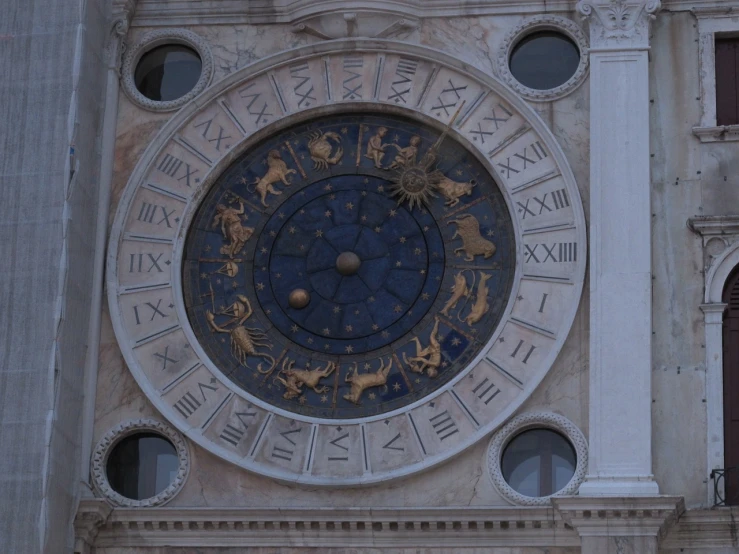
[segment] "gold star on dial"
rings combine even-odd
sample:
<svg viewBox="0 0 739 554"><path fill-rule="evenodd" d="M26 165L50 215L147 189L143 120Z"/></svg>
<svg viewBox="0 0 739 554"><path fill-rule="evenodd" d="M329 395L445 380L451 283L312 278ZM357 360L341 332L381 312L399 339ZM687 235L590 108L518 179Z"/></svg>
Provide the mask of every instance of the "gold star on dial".
<svg viewBox="0 0 739 554"><path fill-rule="evenodd" d="M326 335L330 335L330 329L328 328L324 328L322 331L323 334Z"/></svg>
<svg viewBox="0 0 739 554"><path fill-rule="evenodd" d="M296 227L292 226L290 226L288 230L290 234L295 234L296 230Z"/></svg>
<svg viewBox="0 0 739 554"><path fill-rule="evenodd" d="M407 241L406 237L400 237L399 240L400 243L403 244Z"/></svg>
<svg viewBox="0 0 739 554"><path fill-rule="evenodd" d="M319 238L323 236L323 231L319 229L320 230L316 230L315 235L318 239Z"/></svg>
<svg viewBox="0 0 739 554"><path fill-rule="evenodd" d="M262 290L266 287L265 286L264 284L260 282L261 283L257 283L256 288L261 291Z"/></svg>
<svg viewBox="0 0 739 554"><path fill-rule="evenodd" d="M331 217L332 213L330 210L325 210L327 211L323 214L327 217Z"/></svg>
<svg viewBox="0 0 739 554"><path fill-rule="evenodd" d="M374 400L376 398L376 394L374 392L370 392L368 395L368 396L370 400Z"/></svg>
<svg viewBox="0 0 739 554"><path fill-rule="evenodd" d="M354 349L352 345L347 345L345 348L345 352L349 354L353 353Z"/></svg>
<svg viewBox="0 0 739 554"><path fill-rule="evenodd" d="M262 247L260 250L260 251L262 254L266 254L268 253L268 249L266 247Z"/></svg>
<svg viewBox="0 0 739 554"><path fill-rule="evenodd" d="M353 328L351 325L347 325L345 328L346 331L348 332L352 332Z"/></svg>
<svg viewBox="0 0 739 554"><path fill-rule="evenodd" d="M393 384L393 389L394 391L398 391L402 388L401 387L400 383L397 382Z"/></svg>
<svg viewBox="0 0 739 554"><path fill-rule="evenodd" d="M389 211L389 215L390 217L394 217L397 213L397 211L393 209Z"/></svg>
<svg viewBox="0 0 739 554"><path fill-rule="evenodd" d="M348 210L353 210L354 206L352 202L349 202L345 204L345 208Z"/></svg>
<svg viewBox="0 0 739 554"><path fill-rule="evenodd" d="M296 333L298 330L298 326L296 325L292 325L291 328L291 332Z"/></svg>

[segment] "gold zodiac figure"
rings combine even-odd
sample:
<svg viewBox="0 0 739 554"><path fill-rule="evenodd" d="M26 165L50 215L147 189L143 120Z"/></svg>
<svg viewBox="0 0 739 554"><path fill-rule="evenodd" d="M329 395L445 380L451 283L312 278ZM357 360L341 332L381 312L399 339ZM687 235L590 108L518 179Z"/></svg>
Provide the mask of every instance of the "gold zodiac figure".
<svg viewBox="0 0 739 554"><path fill-rule="evenodd" d="M452 297L447 302L440 312L440 315L449 316L449 310L454 308L460 299L469 295L469 290L467 286L467 281L462 270L454 276L455 283L452 287Z"/></svg>
<svg viewBox="0 0 739 554"><path fill-rule="evenodd" d="M410 165L416 164L416 159L418 152L418 148L421 144L421 140L419 136L415 135L411 137L408 147L401 147L395 144L391 144L398 150L394 160L387 169L396 169ZM432 164L425 165L426 168Z"/></svg>
<svg viewBox="0 0 739 554"><path fill-rule="evenodd" d="M341 146L341 139L340 135L334 132L317 132L312 134L308 143L308 148L312 159L314 163L314 170L320 169L325 170L328 166L337 164L340 160L343 154L343 150ZM336 150L333 156L331 156L333 147L329 141L329 139L336 143Z"/></svg>
<svg viewBox="0 0 739 554"><path fill-rule="evenodd" d="M230 243L220 248L220 253L233 259L237 253L241 251L247 241L254 232L254 228L243 225L240 216L244 214L244 207L243 202L239 200L239 209L232 208L220 203L216 207L216 214L213 221L213 227L220 225L221 231L224 237Z"/></svg>
<svg viewBox="0 0 739 554"><path fill-rule="evenodd" d="M388 357L388 363L386 367L383 361L380 357L380 367L376 372L372 373L358 374L358 363L355 361L352 368L345 377L345 382L350 383L351 387L350 392L343 396L343 398L357 405L361 405L360 399L364 391L368 388L380 386L386 386L387 377L392 367L392 359Z"/></svg>
<svg viewBox="0 0 739 554"><path fill-rule="evenodd" d="M415 373L422 373L426 371L429 377L434 379L438 374L438 369L441 364L441 346L437 335L440 322L439 317L435 315L435 324L430 334L428 347L423 348L418 337L413 337L416 347L416 355L408 359L404 351L403 356L403 362Z"/></svg>
<svg viewBox="0 0 739 554"><path fill-rule="evenodd" d="M318 386L321 379L329 376L336 368L335 362L328 362L325 368L318 367L312 370L304 369L294 369L295 361L290 361L286 358L282 363L282 367L279 373L276 377L276 380L283 384L286 390L283 396L284 399L289 400L301 395L303 391L301 387L304 385L318 394L323 394L329 391L331 387L325 386ZM280 377L284 374L285 378Z"/></svg>
<svg viewBox="0 0 739 554"><path fill-rule="evenodd" d="M230 335L231 352L241 365L251 369L246 362L249 356L261 358L270 363L270 367L263 371L261 361L257 366L256 370L263 374L269 373L277 364L273 356L256 350L261 347L265 347L271 350L274 346L267 342L267 335L256 328L247 328L243 326L244 322L249 319L253 312L248 299L242 295L237 295L237 299L232 305L218 313L218 315L228 315L232 318L220 327L215 322L215 314L206 310L206 319L214 332L226 333ZM230 329L226 328L230 325L235 325Z"/></svg>
<svg viewBox="0 0 739 554"><path fill-rule="evenodd" d="M476 298L470 313L464 318L468 326L471 326L479 322L488 311L490 307L487 298L489 291L489 289L486 284L492 275L479 271L479 281L477 285Z"/></svg>
<svg viewBox="0 0 739 554"><path fill-rule="evenodd" d="M263 177L256 179L254 183L256 192L259 193L261 202L263 206L268 207L266 200L267 193L280 196L283 192L275 190L274 186L277 182L281 182L285 185L289 186L291 184L287 177L291 174L295 174L296 170L292 169L288 169L287 165L282 159L278 150L272 150L268 153L267 160L268 170ZM247 188L251 192L255 192Z"/></svg>
<svg viewBox="0 0 739 554"><path fill-rule="evenodd" d="M376 134L369 139L365 156L367 158L373 160L375 167L379 169L384 169L382 166L382 160L385 154L385 150L387 146L392 146L389 143L383 144L382 140L386 135L388 131L386 127L379 127Z"/></svg>
<svg viewBox="0 0 739 554"><path fill-rule="evenodd" d="M435 186L446 199L445 206L452 207L458 204L461 197L465 195L469 196L472 194L472 190L476 185L472 182L457 182L444 175L441 180Z"/></svg>
<svg viewBox="0 0 739 554"><path fill-rule="evenodd" d="M472 214L465 214L456 219L448 222L448 224L456 224L457 228L452 238L453 239L460 237L463 243L462 247L454 249L455 254L461 251L465 253L465 261L474 261L475 255L483 255L485 259L491 258L496 251L496 247L493 242L483 238L480 233L480 226L478 221Z"/></svg>

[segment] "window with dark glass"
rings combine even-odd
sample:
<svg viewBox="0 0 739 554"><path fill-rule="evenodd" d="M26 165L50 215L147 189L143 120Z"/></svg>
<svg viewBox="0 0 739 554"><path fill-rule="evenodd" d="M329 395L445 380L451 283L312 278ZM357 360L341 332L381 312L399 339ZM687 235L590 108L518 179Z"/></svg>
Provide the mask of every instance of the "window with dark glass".
<svg viewBox="0 0 739 554"><path fill-rule="evenodd" d="M143 95L152 100L159 101L169 101L182 97L195 87L201 75L202 62L200 57L196 51L186 46L175 44L170 44L157 47L145 53L138 62L134 75L134 80L137 88Z"/></svg>
<svg viewBox="0 0 739 554"><path fill-rule="evenodd" d="M174 480L179 468L179 461L175 447L168 439L153 433L139 433L122 439L112 450L108 458L106 469L107 478L112 489L124 497L135 500L140 500L153 497L165 490Z"/></svg>
<svg viewBox="0 0 739 554"><path fill-rule="evenodd" d="M502 474L508 485L521 495L532 497L542 497L551 495L564 488L574 475L577 460L575 450L568 440L558 432L548 429L532 429L519 434L510 441L503 452L501 463Z"/></svg>
<svg viewBox="0 0 739 554"><path fill-rule="evenodd" d="M538 90L548 90L556 88L566 83L576 72L580 62L580 52L574 41L562 33L554 31L539 31L526 36L517 43L514 47L509 60L510 70L515 79L528 88Z"/></svg>
<svg viewBox="0 0 739 554"><path fill-rule="evenodd" d="M718 38L715 43L716 103L717 125L732 125L739 124L739 38Z"/></svg>

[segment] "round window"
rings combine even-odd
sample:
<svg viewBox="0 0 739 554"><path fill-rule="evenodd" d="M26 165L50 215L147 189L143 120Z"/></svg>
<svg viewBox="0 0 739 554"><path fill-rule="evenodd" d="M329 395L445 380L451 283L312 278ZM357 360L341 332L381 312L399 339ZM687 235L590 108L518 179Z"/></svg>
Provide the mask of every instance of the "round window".
<svg viewBox="0 0 739 554"><path fill-rule="evenodd" d="M539 31L530 34L521 39L514 47L509 58L509 67L514 78L523 85L533 90L547 90L554 89L566 83L576 72L580 63L580 50L574 41L564 34L556 31Z"/></svg>
<svg viewBox="0 0 739 554"><path fill-rule="evenodd" d="M532 429L516 435L507 445L502 455L501 466L503 477L510 487L520 494L529 497L544 497L552 495L565 487L570 481L575 473L577 458L575 450L569 441L561 434L549 429Z"/></svg>
<svg viewBox="0 0 739 554"><path fill-rule="evenodd" d="M135 500L140 500L154 497L166 489L175 479L179 469L179 460L175 446L169 440L158 434L152 433L139 433L123 438L111 451L107 461L106 470L108 481L113 490L124 497Z"/></svg>
<svg viewBox="0 0 739 554"><path fill-rule="evenodd" d="M185 95L193 89L200 79L202 68L202 60L195 50L187 46L176 44L169 44L154 48L142 55L135 69L134 78L135 84L140 93L150 100L159 101L168 101L175 100Z"/></svg>

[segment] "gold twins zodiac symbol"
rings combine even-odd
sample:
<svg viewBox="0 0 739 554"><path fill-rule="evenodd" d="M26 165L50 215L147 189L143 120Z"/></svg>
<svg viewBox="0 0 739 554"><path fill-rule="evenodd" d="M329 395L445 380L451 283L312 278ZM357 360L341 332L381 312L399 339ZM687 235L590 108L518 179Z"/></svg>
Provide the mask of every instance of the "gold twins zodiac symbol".
<svg viewBox="0 0 739 554"><path fill-rule="evenodd" d="M268 170L263 177L256 179L254 183L256 192L258 192L263 206L268 207L266 200L267 193L280 196L283 192L275 190L274 186L277 182L281 182L285 185L289 186L291 184L287 177L291 174L295 174L296 170L292 169L288 169L287 165L282 159L278 150L272 150L268 153L267 160ZM255 192L251 190L247 187L248 192Z"/></svg>
<svg viewBox="0 0 739 554"><path fill-rule="evenodd" d="M382 160L385 154L385 148L392 144L383 144L382 140L386 135L388 130L384 127L379 127L376 134L369 139L365 156L367 158L373 160L375 167L379 169L386 169L382 167Z"/></svg>
<svg viewBox="0 0 739 554"><path fill-rule="evenodd" d="M308 147L311 157L314 163L314 170L323 170L328 169L328 166L337 164L340 160L343 154L343 150L341 146L341 139L340 135L334 132L316 132L310 136ZM336 145L336 149L333 156L331 156L333 147L329 140L333 141Z"/></svg>
<svg viewBox="0 0 739 554"><path fill-rule="evenodd" d="M216 207L216 214L213 221L213 227L220 225L222 234L229 244L223 246L219 249L221 254L234 258L237 253L241 251L247 241L254 232L254 228L243 225L240 216L244 214L244 206L242 201L238 200L239 205L238 209L219 204Z"/></svg>
<svg viewBox="0 0 739 554"><path fill-rule="evenodd" d="M403 354L403 362L415 373L424 373L425 370L429 377L434 379L438 374L438 369L441 364L441 346L439 341L438 332L440 321L438 316L435 316L435 324L431 332L429 339L429 344L426 348L422 347L420 340L416 336L412 339L416 345L416 355L410 358L406 356L405 351Z"/></svg>
<svg viewBox="0 0 739 554"><path fill-rule="evenodd" d="M242 365L250 369L246 362L249 356L261 358L270 363L270 368L263 370L261 361L257 366L256 370L263 374L269 373L276 365L275 358L264 352L258 352L258 348L265 347L271 350L274 346L266 341L267 337L265 333L255 328L247 328L243 326L253 312L248 299L242 295L237 295L237 299L232 305L218 313L218 315L228 315L232 318L220 327L215 322L215 314L206 310L206 319L214 332L226 333L230 335L231 352ZM230 329L226 329L230 325L235 325Z"/></svg>
<svg viewBox="0 0 739 554"><path fill-rule="evenodd" d="M345 382L350 383L351 387L350 392L343 396L343 398L355 404L361 405L360 398L365 390L372 387L383 386L387 389L386 384L388 375L392 367L392 359L388 357L388 363L386 367L383 360L380 357L380 367L376 372L372 373L358 374L358 362L354 362L353 366L345 377Z"/></svg>
<svg viewBox="0 0 739 554"><path fill-rule="evenodd" d="M480 271L475 297L475 301L469 313L464 319L460 318L460 314L464 309L464 305L456 317L460 321L464 321L467 325L471 326L479 322L488 311L490 307L487 299L489 291L486 283L493 275ZM466 304L471 295L470 287L468 289L467 280L462 270L454 276L455 282L452 288L452 296L445 305L440 314L449 316L449 310L454 309L460 299L464 296ZM475 275L472 271L472 287L474 290L475 284Z"/></svg>
<svg viewBox="0 0 739 554"><path fill-rule="evenodd" d="M445 206L452 207L458 204L461 196L469 196L472 194L472 190L476 185L475 181L465 182L458 182L451 179L444 175L436 185L436 187L446 199Z"/></svg>
<svg viewBox="0 0 739 554"><path fill-rule="evenodd" d="M464 250L466 261L474 261L474 256L479 255L483 255L485 259L491 258L496 251L496 247L493 242L483 238L480 233L480 226L478 221L472 214L465 214L456 219L448 222L448 224L456 224L457 228L451 240L460 237L463 243L462 247L454 249L455 254Z"/></svg>
<svg viewBox="0 0 739 554"><path fill-rule="evenodd" d="M321 379L329 376L336 368L335 362L328 362L325 368L319 367L313 370L303 369L294 369L295 362L285 359L282 364L282 368L276 378L286 389L283 398L289 400L300 396L303 392L301 387L304 385L318 394L324 394L331 389L326 386L318 386ZM280 376L284 374L284 378Z"/></svg>

